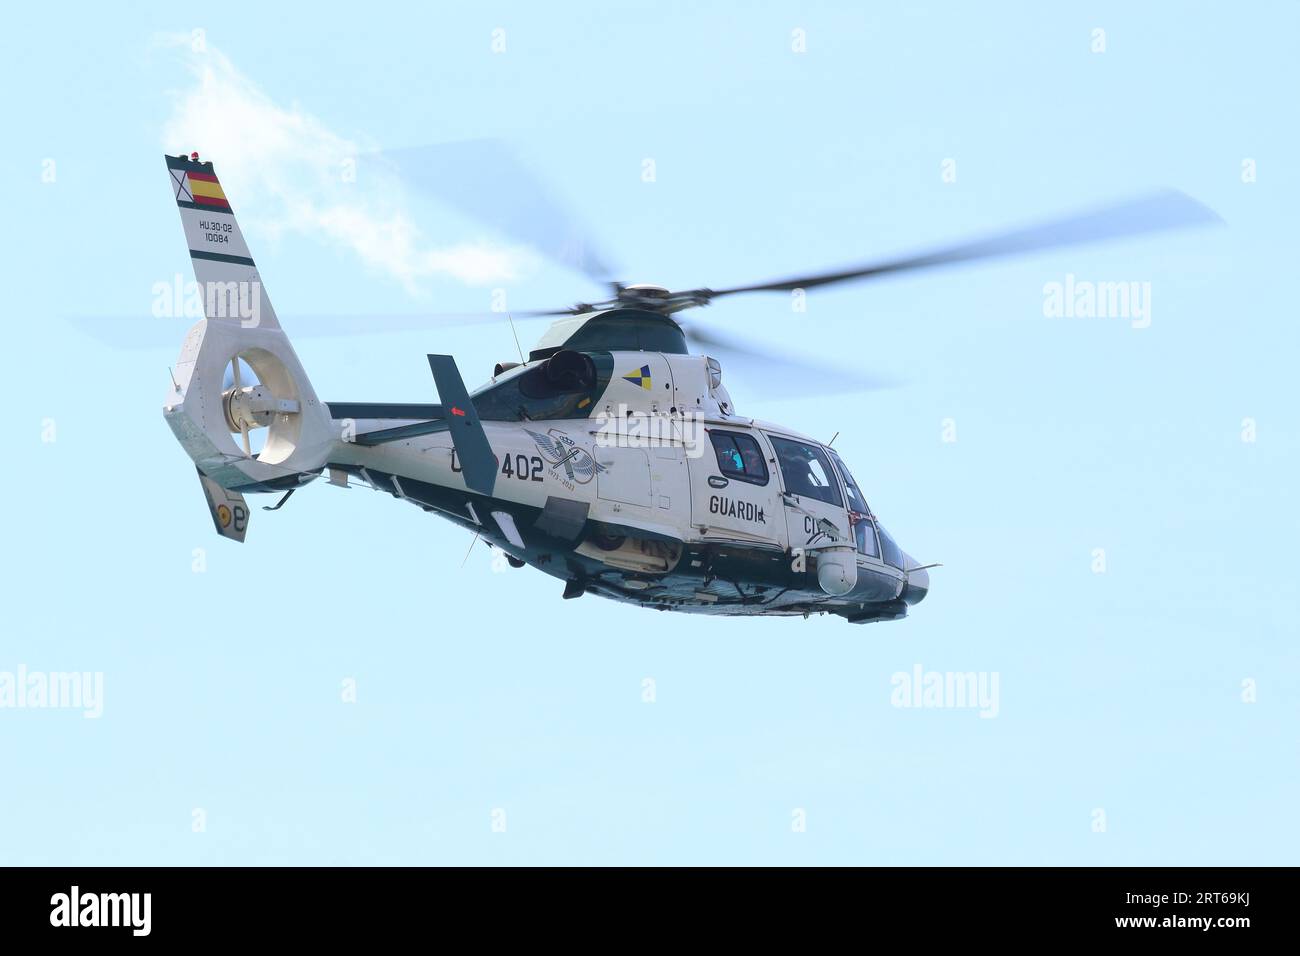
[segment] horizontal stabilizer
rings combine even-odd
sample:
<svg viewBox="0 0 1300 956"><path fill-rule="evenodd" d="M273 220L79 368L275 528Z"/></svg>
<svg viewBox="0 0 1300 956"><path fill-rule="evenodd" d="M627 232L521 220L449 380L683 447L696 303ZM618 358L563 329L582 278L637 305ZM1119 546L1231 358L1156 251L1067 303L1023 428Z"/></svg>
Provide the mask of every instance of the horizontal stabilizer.
<svg viewBox="0 0 1300 956"><path fill-rule="evenodd" d="M353 440L356 445L371 446L432 434L449 430L449 423L444 420L414 422L410 424L357 434Z"/></svg>

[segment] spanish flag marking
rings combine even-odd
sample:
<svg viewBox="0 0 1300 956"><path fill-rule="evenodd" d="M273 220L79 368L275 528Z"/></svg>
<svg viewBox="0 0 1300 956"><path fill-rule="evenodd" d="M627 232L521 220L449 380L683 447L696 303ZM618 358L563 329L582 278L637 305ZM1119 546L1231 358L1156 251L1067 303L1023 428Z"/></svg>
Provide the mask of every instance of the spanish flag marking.
<svg viewBox="0 0 1300 956"><path fill-rule="evenodd" d="M230 210L230 206L216 177L209 174L191 172L187 174L189 182L189 188L195 203L220 209Z"/></svg>

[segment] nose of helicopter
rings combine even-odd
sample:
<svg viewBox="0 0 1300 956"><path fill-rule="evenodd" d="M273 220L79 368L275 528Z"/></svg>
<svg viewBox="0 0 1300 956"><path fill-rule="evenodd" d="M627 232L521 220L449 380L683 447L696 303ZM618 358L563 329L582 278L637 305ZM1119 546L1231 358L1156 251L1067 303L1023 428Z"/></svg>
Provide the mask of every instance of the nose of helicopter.
<svg viewBox="0 0 1300 956"><path fill-rule="evenodd" d="M906 582L900 599L910 606L920 603L928 593L930 585L928 570L918 567L906 572ZM905 553L905 567L911 567L919 563Z"/></svg>

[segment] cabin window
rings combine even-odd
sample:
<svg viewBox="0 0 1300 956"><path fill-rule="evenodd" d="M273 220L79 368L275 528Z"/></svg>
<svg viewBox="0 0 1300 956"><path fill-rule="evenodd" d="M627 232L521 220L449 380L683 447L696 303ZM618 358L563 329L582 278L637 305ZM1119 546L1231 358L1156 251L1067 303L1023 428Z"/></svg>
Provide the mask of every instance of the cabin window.
<svg viewBox="0 0 1300 956"><path fill-rule="evenodd" d="M817 445L769 435L780 465L787 493L812 498L836 506L843 506L843 501L829 458L824 449Z"/></svg>
<svg viewBox="0 0 1300 956"><path fill-rule="evenodd" d="M761 450L753 437L742 433L719 431L710 429L709 434L717 459L719 471L726 477L761 485L767 485L769 474Z"/></svg>

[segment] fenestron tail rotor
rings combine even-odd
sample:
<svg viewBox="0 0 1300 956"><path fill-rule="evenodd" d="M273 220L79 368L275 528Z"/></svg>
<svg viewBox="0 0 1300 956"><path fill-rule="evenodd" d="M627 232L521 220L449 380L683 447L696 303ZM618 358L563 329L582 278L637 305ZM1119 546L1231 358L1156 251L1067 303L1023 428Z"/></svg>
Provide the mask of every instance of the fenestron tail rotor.
<svg viewBox="0 0 1300 956"><path fill-rule="evenodd" d="M270 413L255 410L263 388L255 372L245 359L237 355L227 365L223 375L222 398L226 419L232 434L240 434L242 447L246 457L254 457L252 433L258 429L258 449L264 444L265 434L262 430L270 424Z"/></svg>

